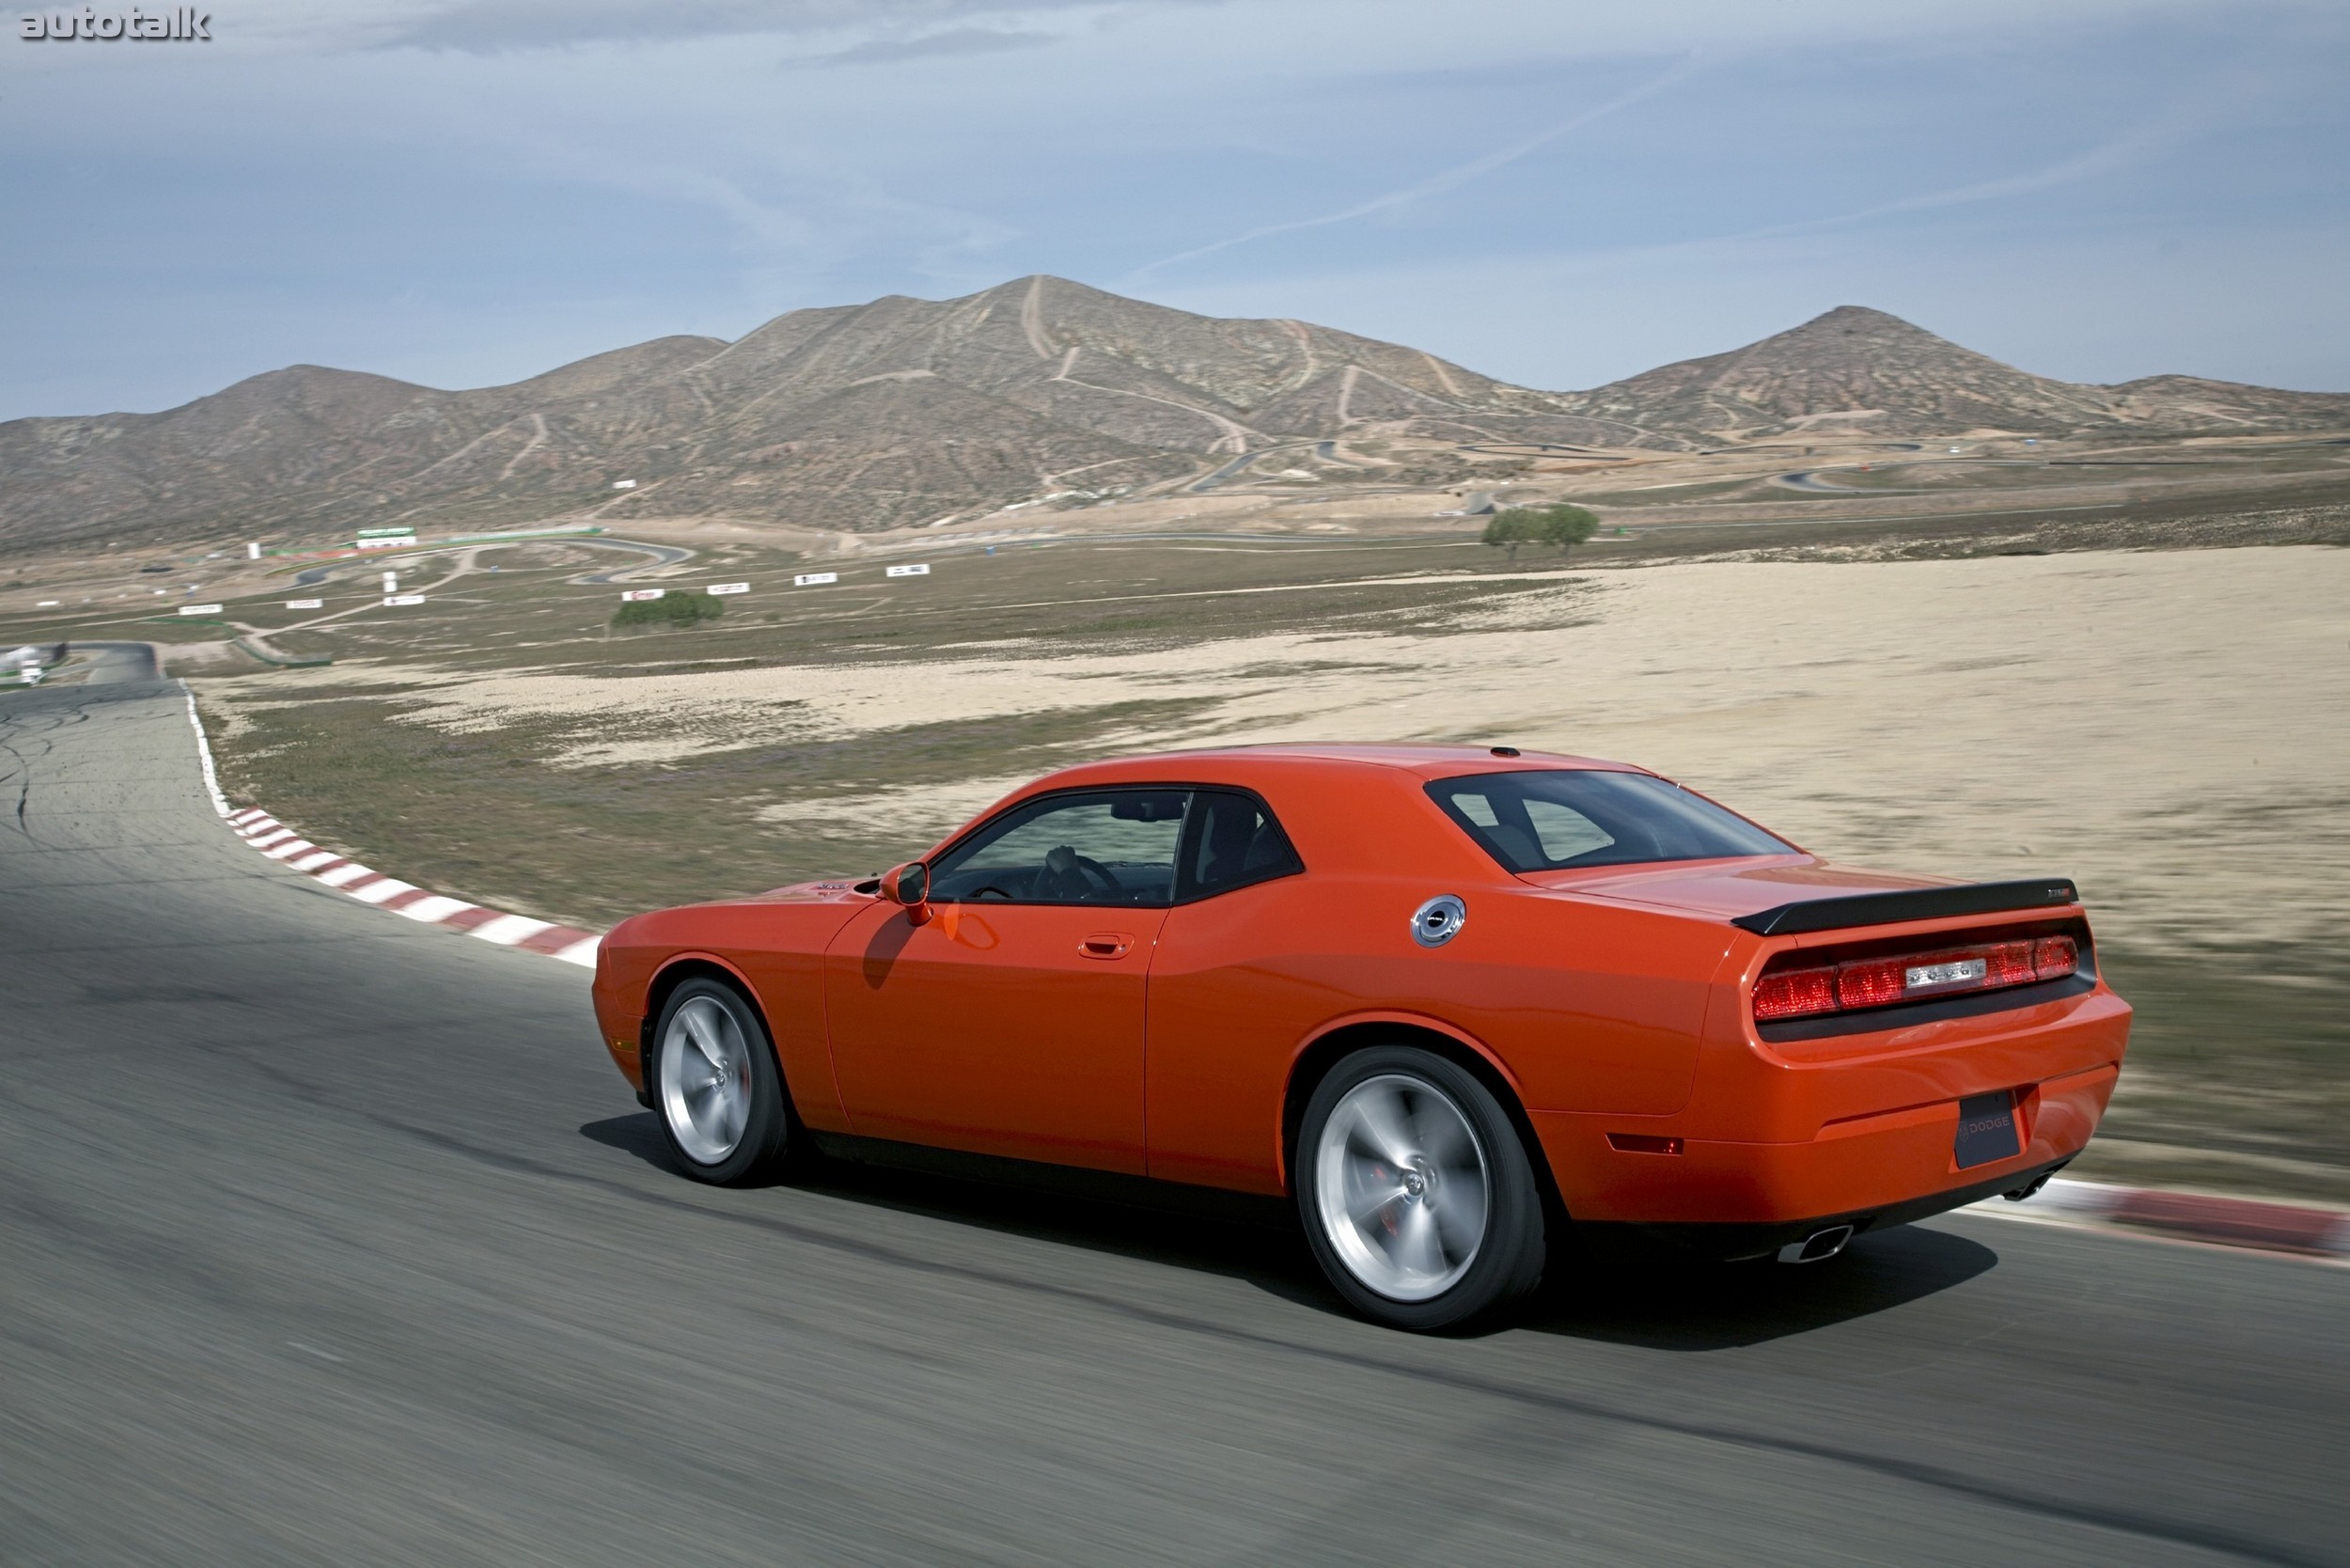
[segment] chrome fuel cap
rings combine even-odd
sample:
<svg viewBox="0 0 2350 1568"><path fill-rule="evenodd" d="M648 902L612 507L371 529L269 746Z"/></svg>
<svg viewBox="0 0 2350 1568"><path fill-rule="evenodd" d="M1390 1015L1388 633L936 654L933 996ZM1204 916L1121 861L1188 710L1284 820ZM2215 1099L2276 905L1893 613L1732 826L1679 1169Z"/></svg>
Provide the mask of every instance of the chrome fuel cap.
<svg viewBox="0 0 2350 1568"><path fill-rule="evenodd" d="M1464 901L1456 895L1445 894L1429 899L1413 913L1411 927L1413 939L1420 946L1431 949L1442 946L1458 934L1465 923L1466 910Z"/></svg>

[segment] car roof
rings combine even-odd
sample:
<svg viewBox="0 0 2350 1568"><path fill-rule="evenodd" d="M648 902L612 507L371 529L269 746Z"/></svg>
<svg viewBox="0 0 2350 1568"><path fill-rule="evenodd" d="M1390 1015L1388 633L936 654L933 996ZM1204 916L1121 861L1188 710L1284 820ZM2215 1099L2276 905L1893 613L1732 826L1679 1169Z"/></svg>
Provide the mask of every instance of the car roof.
<svg viewBox="0 0 2350 1568"><path fill-rule="evenodd" d="M1037 783L1161 778L1172 781L1201 776L1202 768L1220 773L1230 767L1272 763L1284 772L1311 771L1319 764L1336 769L1373 768L1398 771L1427 780L1475 773L1568 769L1607 771L1648 772L1632 764L1578 756L1528 751L1504 757L1490 746L1407 743L1283 742L1152 753L1084 764L1051 775Z"/></svg>

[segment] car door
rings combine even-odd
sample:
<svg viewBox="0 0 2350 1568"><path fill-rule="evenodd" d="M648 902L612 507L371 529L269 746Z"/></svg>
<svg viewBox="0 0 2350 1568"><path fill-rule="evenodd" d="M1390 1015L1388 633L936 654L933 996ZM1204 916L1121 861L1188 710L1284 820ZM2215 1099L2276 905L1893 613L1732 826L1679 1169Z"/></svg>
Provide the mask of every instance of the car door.
<svg viewBox="0 0 2350 1568"><path fill-rule="evenodd" d="M825 970L826 1016L842 1103L858 1135L1136 1174L1144 1170L1144 1028L1146 976L1170 898L1186 791L1112 789L1061 792L1016 806L955 844L932 866L930 918L917 925L901 906L881 902L852 919L828 949Z"/></svg>

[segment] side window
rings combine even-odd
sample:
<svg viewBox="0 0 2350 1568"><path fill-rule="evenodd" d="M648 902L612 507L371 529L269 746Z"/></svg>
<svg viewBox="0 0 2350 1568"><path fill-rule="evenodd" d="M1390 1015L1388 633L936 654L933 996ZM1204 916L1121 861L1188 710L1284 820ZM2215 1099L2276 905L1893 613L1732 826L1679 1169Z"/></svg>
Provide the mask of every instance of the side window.
<svg viewBox="0 0 2350 1568"><path fill-rule="evenodd" d="M1237 792L1201 789L1195 793L1175 896L1183 900L1206 897L1270 879L1300 872L1304 869L1277 822L1259 800Z"/></svg>
<svg viewBox="0 0 2350 1568"><path fill-rule="evenodd" d="M1049 796L1009 812L940 858L932 869L932 898L944 902L1164 906L1172 901L1177 855L1190 792L1180 790L1113 790Z"/></svg>

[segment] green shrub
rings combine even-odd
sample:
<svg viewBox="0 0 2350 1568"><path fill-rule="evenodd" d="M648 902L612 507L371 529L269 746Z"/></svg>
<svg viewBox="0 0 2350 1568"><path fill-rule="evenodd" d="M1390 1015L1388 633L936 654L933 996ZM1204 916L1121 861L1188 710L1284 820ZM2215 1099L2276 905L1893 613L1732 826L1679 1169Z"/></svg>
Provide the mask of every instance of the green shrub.
<svg viewBox="0 0 2350 1568"><path fill-rule="evenodd" d="M1513 562L1518 545L1525 543L1555 544L1562 551L1589 541L1599 528L1599 519L1588 510L1572 504L1559 503L1544 507L1514 507L1495 512L1481 536L1484 545L1504 547Z"/></svg>
<svg viewBox="0 0 2350 1568"><path fill-rule="evenodd" d="M610 622L616 630L648 627L686 628L724 615L724 600L698 593L671 590L659 600L628 602L622 604Z"/></svg>

